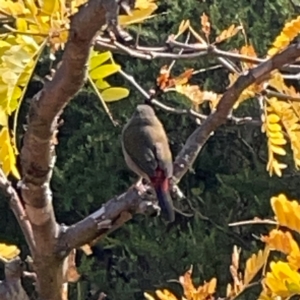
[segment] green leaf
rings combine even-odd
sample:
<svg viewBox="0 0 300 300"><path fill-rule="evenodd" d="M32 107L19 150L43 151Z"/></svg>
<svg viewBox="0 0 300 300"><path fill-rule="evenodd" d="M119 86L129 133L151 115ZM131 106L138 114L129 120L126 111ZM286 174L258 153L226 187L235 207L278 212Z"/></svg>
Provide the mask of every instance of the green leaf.
<svg viewBox="0 0 300 300"><path fill-rule="evenodd" d="M106 64L99 67L94 69L94 70L90 72L90 76L93 80L100 79L107 77L119 71L122 68L118 65L114 64Z"/></svg>
<svg viewBox="0 0 300 300"><path fill-rule="evenodd" d="M108 89L107 89L102 92L101 95L103 98L105 102L112 102L120 100L127 97L129 94L129 90L125 88L117 87L113 87Z"/></svg>

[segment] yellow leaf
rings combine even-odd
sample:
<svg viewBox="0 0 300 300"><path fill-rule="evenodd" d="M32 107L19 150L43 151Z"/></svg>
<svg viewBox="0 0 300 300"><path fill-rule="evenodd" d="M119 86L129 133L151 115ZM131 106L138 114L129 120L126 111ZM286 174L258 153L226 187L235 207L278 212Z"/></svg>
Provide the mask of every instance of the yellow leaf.
<svg viewBox="0 0 300 300"><path fill-rule="evenodd" d="M41 8L41 10L45 13L49 15L53 15L51 14L58 12L60 8L60 5L59 0L43 0L43 4Z"/></svg>
<svg viewBox="0 0 300 300"><path fill-rule="evenodd" d="M282 163L278 163L278 167L281 169L283 169L287 168L287 164Z"/></svg>
<svg viewBox="0 0 300 300"><path fill-rule="evenodd" d="M284 138L284 134L280 131L274 131L276 132L268 131L268 137L271 139L282 139Z"/></svg>
<svg viewBox="0 0 300 300"><path fill-rule="evenodd" d="M267 117L267 122L272 123L278 123L280 119L281 118L277 115L273 113L271 115L270 113Z"/></svg>
<svg viewBox="0 0 300 300"><path fill-rule="evenodd" d="M148 8L151 3L156 2L156 0L136 0L135 3L135 9L143 9Z"/></svg>
<svg viewBox="0 0 300 300"><path fill-rule="evenodd" d="M191 276L192 272L192 267L182 276L180 276L179 281L181 284L184 290L184 294L186 298L190 300L195 299L208 299L211 295L215 293L216 286L217 282L216 278L212 278L209 282L204 282L204 284L199 286L196 288L193 283L192 280Z"/></svg>
<svg viewBox="0 0 300 300"><path fill-rule="evenodd" d="M252 256L246 261L246 265L244 277L244 284L245 286L249 284L264 265L266 263L268 255L269 255L269 250L267 247L263 250L265 251L259 250L257 254L252 254Z"/></svg>
<svg viewBox="0 0 300 300"><path fill-rule="evenodd" d="M8 126L8 116L3 109L2 110L0 106L0 126Z"/></svg>
<svg viewBox="0 0 300 300"><path fill-rule="evenodd" d="M155 292L157 297L159 298L157 299L164 300L177 300L177 298L172 294L166 290L156 290ZM169 295L171 294L172 296Z"/></svg>
<svg viewBox="0 0 300 300"><path fill-rule="evenodd" d="M190 24L190 21L188 20L183 20L179 26L178 33L177 31L176 38L178 37L189 28Z"/></svg>
<svg viewBox="0 0 300 300"><path fill-rule="evenodd" d="M288 142L283 138L270 138L271 143L274 145L284 145Z"/></svg>
<svg viewBox="0 0 300 300"><path fill-rule="evenodd" d="M272 197L271 200L271 205L274 212L276 216L278 223L282 226L284 226L296 231L300 232L300 206L297 201L289 201L284 194L281 194L276 197Z"/></svg>
<svg viewBox="0 0 300 300"><path fill-rule="evenodd" d="M16 23L16 28L18 31L25 32L27 31L27 23L25 19L21 18L17 18Z"/></svg>
<svg viewBox="0 0 300 300"><path fill-rule="evenodd" d="M31 36L27 35L20 35L22 36L18 37L18 42L23 45L25 51L26 50L29 54L29 60L32 60L34 53L39 52L43 46L43 44L38 44L35 39ZM23 61L24 63L24 60Z"/></svg>
<svg viewBox="0 0 300 300"><path fill-rule="evenodd" d="M119 71L122 68L118 65L114 64L104 64L106 65L101 65L101 66L96 68L90 72L90 76L93 80L106 78L107 77Z"/></svg>
<svg viewBox="0 0 300 300"><path fill-rule="evenodd" d="M2 78L3 82L7 84L8 85L10 85L14 86L16 84L18 77L14 72L8 69L3 73L2 74Z"/></svg>
<svg viewBox="0 0 300 300"><path fill-rule="evenodd" d="M244 46L240 49L240 53L247 56L254 57L255 57L256 59L257 55L253 46L254 45L249 44L249 45ZM249 62L243 62L242 64L243 70L245 70L253 67L254 66L253 63Z"/></svg>
<svg viewBox="0 0 300 300"><path fill-rule="evenodd" d="M1 6L1 10L5 13L14 17L18 16L20 14L25 14L26 12L26 8L25 8L23 3L6 2L2 1Z"/></svg>
<svg viewBox="0 0 300 300"><path fill-rule="evenodd" d="M108 51L101 53L100 54L94 51L93 51L91 55L91 57L89 61L89 72L90 72L95 68L101 65L106 61L112 58L111 54L112 53Z"/></svg>
<svg viewBox="0 0 300 300"><path fill-rule="evenodd" d="M9 138L8 131L7 127L3 127L0 132L0 149Z"/></svg>
<svg viewBox="0 0 300 300"><path fill-rule="evenodd" d="M0 256L7 260L10 260L14 258L19 255L20 251L15 245L9 245L2 243L0 245Z"/></svg>
<svg viewBox="0 0 300 300"><path fill-rule="evenodd" d="M286 164L278 163L279 162L275 159L271 160L272 163L271 166L273 169L275 173L278 177L281 177L282 175L282 169L284 169L288 166Z"/></svg>
<svg viewBox="0 0 300 300"><path fill-rule="evenodd" d="M145 20L151 17L152 13L157 9L157 5L153 3L149 3L149 5L147 8L139 10L139 9L134 9L131 16L127 15L123 15L119 16L119 23L122 25L128 25L136 23L140 23Z"/></svg>
<svg viewBox="0 0 300 300"><path fill-rule="evenodd" d="M26 5L29 9L30 11L33 16L37 15L38 9L35 4L34 1L35 0L24 0L24 1Z"/></svg>
<svg viewBox="0 0 300 300"><path fill-rule="evenodd" d="M238 33L242 28L241 26L236 27L233 23L229 28L221 32L221 34L215 39L216 43L218 43L222 42L227 39L232 37Z"/></svg>
<svg viewBox="0 0 300 300"><path fill-rule="evenodd" d="M17 86L13 86L15 87L9 87L8 94L7 92L8 103L6 108L9 115L18 107L19 101L18 101L21 95L22 95L22 90Z"/></svg>
<svg viewBox="0 0 300 300"><path fill-rule="evenodd" d="M129 90L125 88L117 87L111 87L113 88L109 88L101 92L101 95L104 101L107 102L112 102L117 101L121 99L126 98L129 94Z"/></svg>
<svg viewBox="0 0 300 300"><path fill-rule="evenodd" d="M231 284L227 284L226 291L226 297L228 297L228 298L232 296L234 296L233 293L233 289Z"/></svg>
<svg viewBox="0 0 300 300"><path fill-rule="evenodd" d="M282 148L278 146L276 146L272 144L271 143L270 148L272 151L273 152L279 155L283 155L282 156L286 155L286 151Z"/></svg>
<svg viewBox="0 0 300 300"><path fill-rule="evenodd" d="M11 170L10 170L12 175L17 179L20 180L21 178L20 174L18 170L19 169L17 169L15 164L14 164L10 166Z"/></svg>
<svg viewBox="0 0 300 300"><path fill-rule="evenodd" d="M268 56L272 56L284 48L289 45L289 44L298 34L300 30L300 16L299 16L295 19L291 20L291 21L286 23L283 29L279 35L276 38L271 49L269 49L268 54Z"/></svg>
<svg viewBox="0 0 300 300"><path fill-rule="evenodd" d="M269 123L267 124L268 130L275 132L280 131L281 131L282 128L280 124L276 123Z"/></svg>
<svg viewBox="0 0 300 300"><path fill-rule="evenodd" d="M11 47L11 44L3 40L0 40L0 48L7 48Z"/></svg>
<svg viewBox="0 0 300 300"><path fill-rule="evenodd" d="M270 265L271 272L266 273L265 283L268 287L276 296L285 297L289 297L295 294L300 294L300 274L296 271L291 269L288 263L285 263L280 261L276 262L272 261Z"/></svg>
<svg viewBox="0 0 300 300"><path fill-rule="evenodd" d="M278 165L273 165L272 168L273 166L273 170L278 177L282 177L282 172L280 168L279 169Z"/></svg>
<svg viewBox="0 0 300 300"><path fill-rule="evenodd" d="M213 294L214 294L216 290L217 280L216 278L212 278L211 281L208 282L207 286L207 290L208 294L212 295Z"/></svg>
<svg viewBox="0 0 300 300"><path fill-rule="evenodd" d="M286 220L286 215L284 211L283 206L286 206L288 200L284 194L280 194L279 196L271 198L271 205L274 212L279 223L283 225L287 223Z"/></svg>
<svg viewBox="0 0 300 300"><path fill-rule="evenodd" d="M109 83L106 81L102 79L98 79L95 83L95 85L100 89L98 90L103 90L107 89L111 87Z"/></svg>
<svg viewBox="0 0 300 300"><path fill-rule="evenodd" d="M16 160L13 148L11 144L10 139L9 133L7 127L3 127L0 132L0 166L2 163L2 169L6 176L10 173L12 173L17 179L21 179L18 171L16 167Z"/></svg>
<svg viewBox="0 0 300 300"><path fill-rule="evenodd" d="M286 232L281 231L281 230L274 229L270 231L268 236L263 236L262 235L261 240L267 244L271 250L275 250L280 251L285 254L289 254L290 253L294 250L298 250L299 252L299 248L296 242L293 238L290 232L286 231Z"/></svg>

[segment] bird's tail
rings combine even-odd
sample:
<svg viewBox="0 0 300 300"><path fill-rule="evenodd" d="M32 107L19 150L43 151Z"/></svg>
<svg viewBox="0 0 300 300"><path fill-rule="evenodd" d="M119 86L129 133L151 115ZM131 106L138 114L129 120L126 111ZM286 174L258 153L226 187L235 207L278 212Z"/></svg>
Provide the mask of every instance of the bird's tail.
<svg viewBox="0 0 300 300"><path fill-rule="evenodd" d="M175 214L173 206L173 202L171 197L169 191L165 189L163 185L159 185L155 190L157 195L158 202L162 212L162 214L169 222L173 222L175 219Z"/></svg>

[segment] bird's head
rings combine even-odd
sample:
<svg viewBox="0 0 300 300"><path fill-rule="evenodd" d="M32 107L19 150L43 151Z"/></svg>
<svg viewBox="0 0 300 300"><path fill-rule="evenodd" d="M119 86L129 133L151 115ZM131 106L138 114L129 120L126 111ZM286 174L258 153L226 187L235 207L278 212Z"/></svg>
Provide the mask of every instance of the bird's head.
<svg viewBox="0 0 300 300"><path fill-rule="evenodd" d="M152 124L152 122L155 122L156 118L155 112L153 108L150 106L146 104L141 104L136 107L136 108L132 118L133 121L138 122L145 124Z"/></svg>

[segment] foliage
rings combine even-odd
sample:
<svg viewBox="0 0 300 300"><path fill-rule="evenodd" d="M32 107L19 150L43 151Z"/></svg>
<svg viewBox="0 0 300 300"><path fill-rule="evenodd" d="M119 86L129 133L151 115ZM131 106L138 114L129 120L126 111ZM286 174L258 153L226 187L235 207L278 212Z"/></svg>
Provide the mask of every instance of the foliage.
<svg viewBox="0 0 300 300"><path fill-rule="evenodd" d="M264 110L261 117L264 122L262 128L263 132L266 132L268 139L268 144L269 160L267 165L267 169L271 175L275 172L277 176L282 176L282 169L286 169L287 165L278 161L276 155L285 156L286 152L283 147L287 142L285 135L290 139L296 169L300 160L298 156L300 152L299 136L299 104L292 99L300 96L293 86L288 87L285 82L281 74L278 71L271 74L270 78L254 84L242 92L233 109L237 109L242 102L253 98L269 87L280 93L283 98L275 97L268 97L264 104ZM188 82L192 77L194 69L190 69L186 70L177 77L171 78L170 72L173 65L169 67L165 66L161 69L157 82L161 90L165 93L175 90L184 95L192 102L192 107L197 109L207 101L211 109L215 109L222 95L219 95L211 91L201 91L198 85L190 85ZM286 23L282 31L275 41L268 55L273 55L285 47L296 37L300 23L299 17ZM176 38L187 31L195 37L199 45L207 46L206 40L210 39L211 26L208 18L205 14L201 17L202 27L202 36L195 31L188 21L184 21L180 24ZM242 28L237 28L232 24L229 28L224 30L217 36L212 44L222 42L235 36ZM239 52L243 55L247 54L249 58L257 58L254 47L250 44L246 43ZM229 73L229 87L237 80L241 73L238 72L234 73ZM245 72L254 65L251 63L245 63L241 62L241 72ZM245 37L246 42L248 37Z"/></svg>
<svg viewBox="0 0 300 300"><path fill-rule="evenodd" d="M16 155L18 155L18 151L16 147L16 131L18 112L26 91L29 82L42 54L48 49L50 50L50 58L55 61L55 55L59 50L63 49L68 38L68 30L70 26L70 17L78 11L78 7L87 1L80 0L66 1L52 0L47 0L36 3L33 1L16 1L7 0L1 2L0 13L10 16L16 19L14 28L7 25L8 33L2 34L0 42L0 53L1 57L0 66L1 73L0 84L0 124L1 128L0 135L1 144L0 149L0 162L6 175L11 173L17 178L21 178L16 167ZM104 108L108 111L105 102L110 102L119 100L127 97L129 93L127 89L119 87L111 87L108 82L104 79L117 72L120 68L113 60L109 52L103 53L97 53L93 51L91 54L89 66L89 82L95 91L101 101ZM156 9L156 5L147 1L138 1L136 9L139 13L127 18L123 23L132 23L139 22L147 17ZM9 129L8 118L14 113L14 118L13 133ZM108 60L112 63L103 64Z"/></svg>
<svg viewBox="0 0 300 300"><path fill-rule="evenodd" d="M14 258L19 255L20 251L15 245L9 245L2 243L0 245L0 259L5 261L10 260Z"/></svg>
<svg viewBox="0 0 300 300"><path fill-rule="evenodd" d="M260 230L255 227L232 230L227 227L228 223L257 215L266 216L269 212L265 199L283 190L288 191L295 197L300 197L297 185L298 175L286 170L286 176L282 171L286 165L277 158L286 149L282 147L289 143L293 151L295 165L298 161L297 132L293 130L298 123L296 102L286 101L271 97L264 106L263 128L266 133L267 143L258 130L251 130L251 137L248 129L238 128L220 129L209 141L194 166L193 174L188 174L181 184L188 199L177 204L185 210L195 209L195 217L191 219L180 218L171 228L165 229L160 220L137 218L95 247L93 258L82 258L81 270L84 277L74 289L74 298L78 299L79 290L86 286L86 292L82 292L82 299L95 286L108 294L112 298L132 299L141 297L141 290L152 290L155 285L164 286L167 279L176 277L189 265L193 263L197 281L204 282L206 278L218 278L218 282L212 279L207 283L196 288L191 285L191 272L184 274L184 287L202 295L212 296L214 291L226 293L226 287L229 280L229 272L224 272L224 266L231 264L231 276L237 272L237 262L231 261L229 255L234 243L245 249L247 254L257 247L251 236L252 232L259 234ZM124 190L131 178L121 156L119 138L120 128L113 127L99 106L91 88L106 101L111 100L109 92L105 94L104 90L110 87L108 81L103 81L104 62L109 62L108 74L121 67L133 75L139 74L139 82L148 87L154 86L159 69L169 71L168 62L141 63L135 59L124 59L116 55L113 60L109 51L99 54L92 52L89 64L89 77L90 87L80 92L62 116L66 121L59 134L58 159L53 182L55 205L60 222L69 224L78 220L93 210L114 194ZM130 30L141 34L141 42L153 43L165 41L168 33L177 32L182 34L185 27L192 28L195 33L194 37L197 41L197 35L205 35L197 42L207 42L207 36L219 47L238 49L239 53L255 58L265 52L273 40L277 51L295 36L290 28L297 28L297 18L285 23L283 39L275 38L284 22L291 17L288 4L276 0L269 3L242 1L201 2L195 7L194 1L162 1L156 16L149 17L154 9L153 2L147 11L145 25L139 27L131 26ZM46 8L42 19L41 11L34 8L27 11L25 20L15 24L18 31L33 31L34 35L25 35L13 32L3 36L5 56L15 57L7 60L21 64L15 73L19 79L7 80L12 91L5 93L5 111L0 116L3 138L0 158L6 171L18 175L14 170L16 149L14 140L17 134L8 128L8 115L19 110L22 100L26 98L27 87L36 66L47 53L47 46L53 51L62 47L66 40L69 21L49 12L54 8ZM163 90L162 101L183 107L191 107L201 112L208 103L210 109L214 109L226 87L234 82L237 77L222 70L213 71L205 70L216 61L212 58L177 62L164 79L173 83ZM177 153L186 137L195 125L186 118L161 113L170 137L173 154ZM252 270L259 266L264 253L260 251L249 259L243 277L236 276L226 294L233 297L251 282ZM289 278L293 275L298 276L290 265L274 261L266 274L265 293L276 292L269 288L273 282L277 283L281 278L278 270L282 268ZM135 91L131 91L131 98L123 102L116 102L109 107L113 115L123 123L140 97ZM262 90L263 84L245 90L235 107L240 114L259 111L250 99ZM297 91L285 83L278 72L265 82L278 91L297 98ZM282 176L282 182L275 178L269 179L264 173L264 161L260 154L265 152L264 143L269 149L269 172ZM2 221L2 234L12 237L19 232L4 225L10 222L6 213ZM126 85L118 78L111 78L113 89ZM18 49L27 49L28 43L34 48L20 59ZM171 299L170 289L162 289L157 296L164 300L162 294ZM247 44L240 28L240 22L231 22L240 18L247 34ZM29 19L37 16L40 26L33 28ZM239 67L244 71L252 67L251 63L241 63ZM74 13L77 4L73 5L67 15ZM9 207L1 202L1 213ZM11 53L11 45L20 46ZM239 255L238 248L234 248L235 257ZM141 17L136 10L137 21ZM288 286L293 286L288 278ZM292 241L288 235L285 240ZM204 68L205 72L196 73ZM127 95L123 89L123 96Z"/></svg>
<svg viewBox="0 0 300 300"><path fill-rule="evenodd" d="M236 299L246 290L251 288L256 285L262 285L262 291L257 299L264 300L270 299L289 299L295 295L300 294L300 274L299 270L300 264L300 250L299 245L293 237L293 231L300 232L300 225L299 214L300 206L296 200L289 201L283 193L270 199L277 223L277 229L272 229L268 235L260 237L265 244L264 250L259 250L257 254L253 254L250 258L246 260L244 274L241 273L239 264L240 256L240 250L235 245L232 255L232 262L229 269L234 283L228 283L226 294L226 299ZM219 299L213 296L216 292L217 279L213 278L196 288L193 284L191 278L192 269L178 279L183 288L183 296L179 298L167 289L154 291L157 299L166 300L174 300L178 299L187 300L210 300ZM276 257L276 251L282 252L285 256L279 260ZM145 298L149 300L156 299L148 293L145 293ZM261 271L262 280L257 280L257 274ZM286 228L284 232L281 228L282 226ZM282 260L286 258L287 261Z"/></svg>

